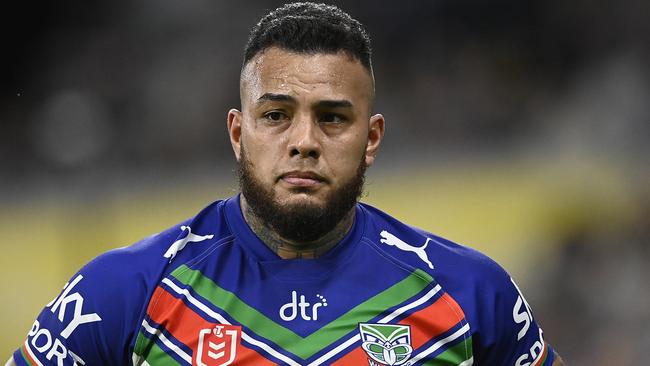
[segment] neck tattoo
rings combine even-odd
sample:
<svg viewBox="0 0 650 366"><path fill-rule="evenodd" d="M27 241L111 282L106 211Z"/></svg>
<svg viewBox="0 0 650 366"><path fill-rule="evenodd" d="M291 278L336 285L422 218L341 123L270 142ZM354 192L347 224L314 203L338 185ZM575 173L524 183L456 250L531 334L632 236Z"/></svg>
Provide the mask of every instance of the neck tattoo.
<svg viewBox="0 0 650 366"><path fill-rule="evenodd" d="M336 225L334 229L320 238L309 242L296 242L285 239L276 233L273 229L269 227L257 216L246 202L243 196L241 196L241 207L245 220L251 229L266 246L283 259L294 259L299 258L308 259L320 257L327 252L342 240L351 228L354 221L355 208L353 207L347 215Z"/></svg>

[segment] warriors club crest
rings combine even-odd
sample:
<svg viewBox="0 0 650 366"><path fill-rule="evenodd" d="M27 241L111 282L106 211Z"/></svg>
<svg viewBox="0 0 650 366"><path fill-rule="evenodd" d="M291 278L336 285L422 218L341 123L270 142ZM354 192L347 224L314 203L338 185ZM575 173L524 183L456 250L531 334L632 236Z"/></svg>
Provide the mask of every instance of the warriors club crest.
<svg viewBox="0 0 650 366"><path fill-rule="evenodd" d="M407 366L411 364L408 362L413 350L411 343L410 327L408 325L392 324L378 324L360 323L359 327L362 343L361 347L365 351L369 358L368 362L370 366L396 366L400 365Z"/></svg>
<svg viewBox="0 0 650 366"><path fill-rule="evenodd" d="M217 324L212 328L203 329L199 331L198 346L194 353L193 365L200 366L227 366L234 362L241 334L241 327L239 326Z"/></svg>

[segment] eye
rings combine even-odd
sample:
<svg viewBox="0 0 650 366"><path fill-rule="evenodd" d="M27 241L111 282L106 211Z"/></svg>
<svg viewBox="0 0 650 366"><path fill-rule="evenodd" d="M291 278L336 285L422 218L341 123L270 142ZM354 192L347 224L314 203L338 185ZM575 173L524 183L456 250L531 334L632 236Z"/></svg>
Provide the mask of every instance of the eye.
<svg viewBox="0 0 650 366"><path fill-rule="evenodd" d="M342 123L346 121L347 121L347 119L344 115L336 113L324 113L320 116L319 120L320 122L329 123Z"/></svg>
<svg viewBox="0 0 650 366"><path fill-rule="evenodd" d="M285 120L289 118L288 117L285 113L278 111L271 111L264 114L263 117L268 120L274 122L280 122Z"/></svg>

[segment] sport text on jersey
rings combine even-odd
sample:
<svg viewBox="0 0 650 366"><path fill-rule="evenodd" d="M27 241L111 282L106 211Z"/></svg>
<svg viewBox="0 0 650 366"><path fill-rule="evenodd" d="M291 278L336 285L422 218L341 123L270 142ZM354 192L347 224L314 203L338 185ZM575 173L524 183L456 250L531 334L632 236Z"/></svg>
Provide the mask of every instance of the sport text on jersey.
<svg viewBox="0 0 650 366"><path fill-rule="evenodd" d="M73 365L85 365L85 362L77 355L66 347L59 337L67 340L80 325L102 321L101 317L96 313L83 313L84 297L78 292L73 292L76 285L83 279L83 275L79 274L70 282L65 284L62 293L46 305L53 314L57 315L58 320L64 324L68 323L58 335L53 335L49 329L41 327L41 323L36 319L28 335L28 340L25 344L26 348L31 352L35 351L41 354L45 354L45 358L49 360L56 358L58 365L63 365L65 360L69 357L73 361ZM66 315L67 308L72 308L72 317Z"/></svg>
<svg viewBox="0 0 650 366"><path fill-rule="evenodd" d="M533 320L532 311L530 306L524 297L521 291L512 278L509 278L518 292L518 296L515 304L512 310L513 319L515 323L519 324L521 327L517 335L517 341L520 341L527 333ZM546 349L545 343L543 337L543 333L541 328L539 328L539 337L530 348L528 352L518 357L514 366L530 366L535 365L544 357Z"/></svg>

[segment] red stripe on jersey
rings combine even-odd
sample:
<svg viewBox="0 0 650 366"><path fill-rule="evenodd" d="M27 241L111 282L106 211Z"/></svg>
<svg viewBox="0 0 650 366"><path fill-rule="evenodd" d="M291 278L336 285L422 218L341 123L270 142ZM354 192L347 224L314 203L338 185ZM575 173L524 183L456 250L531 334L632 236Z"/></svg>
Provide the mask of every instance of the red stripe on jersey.
<svg viewBox="0 0 650 366"><path fill-rule="evenodd" d="M425 308L413 313L398 323L411 326L411 337L412 347L416 349L433 338L449 330L464 319L464 314L461 308L452 297L445 292L437 301ZM355 349L331 365L361 365L367 363L368 357L366 353L360 347L356 347Z"/></svg>
<svg viewBox="0 0 650 366"><path fill-rule="evenodd" d="M368 363L368 356L366 352L359 346L338 360L331 364L334 366L359 365L364 365Z"/></svg>
<svg viewBox="0 0 650 366"><path fill-rule="evenodd" d="M211 322L206 320L200 316L190 308L186 306L182 300L176 298L159 286L154 292L147 313L150 318L156 323L160 324L178 340L190 348L196 353L198 346L198 341L199 331L203 329L213 329L217 323ZM244 346L239 343L237 346L235 364L240 365L266 365L271 366L275 364L258 353L254 350ZM193 362L197 356L193 355Z"/></svg>
<svg viewBox="0 0 650 366"><path fill-rule="evenodd" d="M411 326L412 346L416 349L433 338L449 330L465 318L464 313L456 301L449 295L445 293L435 302L429 306L419 311L415 312L400 322L402 324Z"/></svg>
<svg viewBox="0 0 650 366"><path fill-rule="evenodd" d="M546 343L547 342L543 342L543 347L542 354L539 359L533 366L539 366L543 364L546 360L548 356L548 347Z"/></svg>
<svg viewBox="0 0 650 366"><path fill-rule="evenodd" d="M32 357L31 350L28 345L28 341L26 340L22 347L21 352L22 355L30 365L34 366L38 365L42 364L36 360Z"/></svg>

